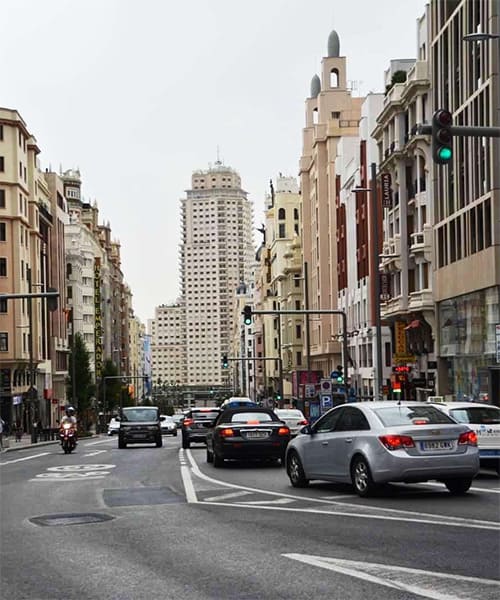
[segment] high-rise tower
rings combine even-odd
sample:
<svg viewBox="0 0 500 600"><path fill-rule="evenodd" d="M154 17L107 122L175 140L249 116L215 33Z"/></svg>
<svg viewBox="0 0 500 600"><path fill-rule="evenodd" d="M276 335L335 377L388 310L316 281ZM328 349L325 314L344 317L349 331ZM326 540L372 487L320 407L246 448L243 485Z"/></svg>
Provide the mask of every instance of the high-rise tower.
<svg viewBox="0 0 500 600"><path fill-rule="evenodd" d="M228 383L229 379L221 362L222 355L230 355L230 339L236 290L240 283L249 281L254 254L252 227L252 206L241 186L241 178L237 172L218 161L206 171L195 171L192 176L191 189L186 191L186 197L181 200L182 230L181 253L181 290L186 312L186 339L187 385L223 385Z"/></svg>

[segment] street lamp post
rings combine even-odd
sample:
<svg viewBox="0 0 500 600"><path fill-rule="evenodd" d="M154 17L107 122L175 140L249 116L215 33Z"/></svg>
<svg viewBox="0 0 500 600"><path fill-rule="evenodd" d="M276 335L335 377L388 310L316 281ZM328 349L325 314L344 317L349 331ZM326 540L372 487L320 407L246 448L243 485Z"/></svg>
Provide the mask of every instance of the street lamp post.
<svg viewBox="0 0 500 600"><path fill-rule="evenodd" d="M382 361L381 317L380 314L380 286L379 263L379 217L378 194L376 174L377 167L375 163L371 163L371 187L360 187L352 189L354 193L365 192L370 193L373 219L371 228L372 250L372 259L371 263L374 280L374 295L376 342L376 371L375 394L375 399L379 399L381 388L383 382Z"/></svg>

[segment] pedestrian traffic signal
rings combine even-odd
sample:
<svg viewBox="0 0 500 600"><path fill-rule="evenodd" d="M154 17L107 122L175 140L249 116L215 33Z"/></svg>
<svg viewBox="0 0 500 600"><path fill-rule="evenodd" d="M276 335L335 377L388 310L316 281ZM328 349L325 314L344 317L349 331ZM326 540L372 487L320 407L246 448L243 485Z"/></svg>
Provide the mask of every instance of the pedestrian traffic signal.
<svg viewBox="0 0 500 600"><path fill-rule="evenodd" d="M450 163L453 157L453 151L452 116L449 111L443 109L439 109L434 112L432 120L432 154L434 162L438 164L446 164Z"/></svg>
<svg viewBox="0 0 500 600"><path fill-rule="evenodd" d="M224 368L228 368L228 359L227 355L223 355L222 360L222 367Z"/></svg>
<svg viewBox="0 0 500 600"><path fill-rule="evenodd" d="M251 325L252 321L252 307L248 305L245 305L243 310L244 320L244 324L247 325Z"/></svg>

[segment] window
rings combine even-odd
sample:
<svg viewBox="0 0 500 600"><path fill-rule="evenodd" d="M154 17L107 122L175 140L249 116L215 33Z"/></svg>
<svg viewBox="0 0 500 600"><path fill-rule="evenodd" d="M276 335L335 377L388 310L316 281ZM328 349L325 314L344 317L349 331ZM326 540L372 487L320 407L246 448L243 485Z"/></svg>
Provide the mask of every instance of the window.
<svg viewBox="0 0 500 600"><path fill-rule="evenodd" d="M301 325L296 325L296 336L297 338L301 338Z"/></svg>
<svg viewBox="0 0 500 600"><path fill-rule="evenodd" d="M6 223L4 222L0 222L0 242L2 241L6 241Z"/></svg>
<svg viewBox="0 0 500 600"><path fill-rule="evenodd" d="M0 298L0 313L7 313L8 311L7 303L7 299L3 298Z"/></svg>
<svg viewBox="0 0 500 600"><path fill-rule="evenodd" d="M4 157L2 156L0 156L0 172L4 172Z"/></svg>
<svg viewBox="0 0 500 600"><path fill-rule="evenodd" d="M280 220L284 220L286 217L286 212L284 208L280 208L278 212L278 219Z"/></svg>
<svg viewBox="0 0 500 600"><path fill-rule="evenodd" d="M0 257L0 276L6 277L7 275L7 259L3 257Z"/></svg>
<svg viewBox="0 0 500 600"><path fill-rule="evenodd" d="M279 224L279 228L278 237L281 238L285 238L286 236L286 228L285 223L281 223Z"/></svg>
<svg viewBox="0 0 500 600"><path fill-rule="evenodd" d="M5 190L1 189L0 190L0 208L5 208L6 204L5 203Z"/></svg>
<svg viewBox="0 0 500 600"><path fill-rule="evenodd" d="M3 140L4 139L3 132L3 125L0 125L0 140Z"/></svg>
<svg viewBox="0 0 500 600"><path fill-rule="evenodd" d="M364 414L360 410L356 408L349 407L344 409L342 418L337 426L336 431L360 431L369 430L370 428L369 424Z"/></svg>
<svg viewBox="0 0 500 600"><path fill-rule="evenodd" d="M342 409L334 410L327 413L321 418L317 422L314 427L314 431L317 433L325 433L333 431L336 427L337 424L345 409L343 407Z"/></svg>
<svg viewBox="0 0 500 600"><path fill-rule="evenodd" d="M0 352L7 352L8 350L8 333L6 332L0 332Z"/></svg>

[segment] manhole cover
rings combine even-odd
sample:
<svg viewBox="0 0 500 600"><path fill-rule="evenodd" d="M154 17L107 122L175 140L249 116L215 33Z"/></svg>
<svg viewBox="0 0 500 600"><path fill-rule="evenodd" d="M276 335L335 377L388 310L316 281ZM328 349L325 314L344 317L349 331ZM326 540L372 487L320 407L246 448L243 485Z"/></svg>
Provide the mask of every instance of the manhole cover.
<svg viewBox="0 0 500 600"><path fill-rule="evenodd" d="M152 505L176 503L185 502L184 497L180 497L176 493L169 489L164 487L140 487L142 488L120 489L112 489L104 490L103 498L107 506L113 507L120 506L147 505Z"/></svg>
<svg viewBox="0 0 500 600"><path fill-rule="evenodd" d="M114 517L106 514L92 513L65 513L67 514L43 515L29 519L32 523L43 526L50 526L73 525L103 522L114 519Z"/></svg>

